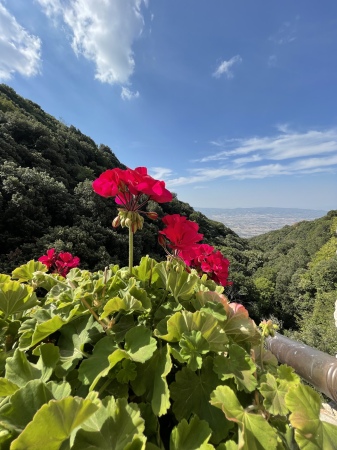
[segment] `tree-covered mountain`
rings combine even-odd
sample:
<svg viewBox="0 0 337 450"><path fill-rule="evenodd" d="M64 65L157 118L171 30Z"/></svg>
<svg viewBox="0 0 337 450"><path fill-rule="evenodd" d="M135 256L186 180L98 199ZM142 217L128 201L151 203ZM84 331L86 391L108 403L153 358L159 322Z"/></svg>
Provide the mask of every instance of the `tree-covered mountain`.
<svg viewBox="0 0 337 450"><path fill-rule="evenodd" d="M52 247L75 254L81 258L81 267L96 270L112 263L126 265L128 256L128 242L126 230L111 228L111 222L117 214L115 202L111 199L105 199L94 193L91 185L92 181L107 169L118 167L126 168L106 145L97 146L94 141L72 126L68 127L45 112L36 104L19 96L14 90L5 85L0 85L0 211L1 215L0 228L0 272L10 272L18 265L43 254L47 248ZM160 205L150 201L147 209L156 211L160 218L167 214L179 213L199 223L200 232L204 234L204 241L215 246L237 246L241 249L249 249L248 243L222 224L211 221L188 205L175 198L172 202ZM162 260L165 256L157 241L158 231L161 226L161 221L154 222L146 219L143 231L135 234L135 262L145 253Z"/></svg>
<svg viewBox="0 0 337 450"><path fill-rule="evenodd" d="M290 334L310 345L332 354L337 353L337 330L334 320L334 310L337 297L337 210L329 212L326 216L312 221L305 221L259 236L249 239L250 244L258 251L263 252L263 264L254 272L253 279L256 289L257 297L254 306L260 315L268 316L272 315L282 321L285 330L296 330Z"/></svg>
<svg viewBox="0 0 337 450"><path fill-rule="evenodd" d="M8 86L0 84L0 273L10 273L15 267L41 255L49 248L54 247L59 251L69 251L81 258L81 268L99 270L110 264L128 265L128 238L126 229L113 229L111 223L117 214L116 204L113 199L106 199L94 193L91 182L107 169L124 166L107 146L99 145L72 126L67 126L42 110L38 105L20 96ZM256 321L273 316L282 324L285 330L293 330L297 338L331 353L337 351L337 336L333 318L334 303L337 298L337 267L336 244L337 211L332 211L322 218L312 221L306 221L247 240L242 238L221 223L211 220L174 196L173 202L160 204L150 201L147 208L158 213L160 219L167 214L180 214L198 223L205 242L217 247L231 261L230 276L234 283L225 289L229 298L245 304ZM161 221L145 220L144 229L135 234L135 264L146 253L160 261L166 256L157 241L158 231L162 228Z"/></svg>

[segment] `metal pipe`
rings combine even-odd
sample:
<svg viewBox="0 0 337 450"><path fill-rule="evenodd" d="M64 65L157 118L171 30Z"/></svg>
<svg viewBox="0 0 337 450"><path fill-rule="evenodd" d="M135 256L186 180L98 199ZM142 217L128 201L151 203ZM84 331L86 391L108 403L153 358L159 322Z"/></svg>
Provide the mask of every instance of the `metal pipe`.
<svg viewBox="0 0 337 450"><path fill-rule="evenodd" d="M337 359L327 354L302 343L295 341L277 333L276 332L274 337L267 337L266 342L267 348L275 355L279 362L291 366L297 374L321 392L331 399L337 402Z"/></svg>

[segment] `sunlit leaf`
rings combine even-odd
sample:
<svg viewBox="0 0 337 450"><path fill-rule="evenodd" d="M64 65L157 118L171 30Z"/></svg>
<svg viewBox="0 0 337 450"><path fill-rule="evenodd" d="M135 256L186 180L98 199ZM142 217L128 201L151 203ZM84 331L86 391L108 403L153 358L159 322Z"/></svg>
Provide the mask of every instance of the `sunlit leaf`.
<svg viewBox="0 0 337 450"><path fill-rule="evenodd" d="M163 262L156 265L154 270L159 276L162 282L164 287L170 292L171 292L177 302L185 300L189 300L194 292L194 288L199 280L199 278L196 274L192 273L188 273L183 265L179 263L175 262L167 263L168 262Z"/></svg>
<svg viewBox="0 0 337 450"><path fill-rule="evenodd" d="M115 297L111 299L104 305L103 312L100 317L101 319L105 318L111 314L115 312L122 311L143 311L145 310L141 302L134 297L130 295L123 298Z"/></svg>
<svg viewBox="0 0 337 450"><path fill-rule="evenodd" d="M133 268L133 273L135 274L136 278L144 282L149 281L147 282L154 283L158 278L158 274L153 270L157 263L154 259L150 258L147 254L147 256L141 258L140 265Z"/></svg>
<svg viewBox="0 0 337 450"><path fill-rule="evenodd" d="M14 428L20 433L32 419L35 414L41 407L43 405L49 402L53 397L52 393L46 386L46 385L39 380L34 380L28 382L25 386L15 392L11 397L8 403L0 408L0 422Z"/></svg>
<svg viewBox="0 0 337 450"><path fill-rule="evenodd" d="M337 426L320 420L320 414L321 402L318 393L309 387L301 384L291 387L285 398L286 405L291 412L289 419L291 424L295 429L295 439L301 449L310 450L332 450L336 449L337 437Z"/></svg>
<svg viewBox="0 0 337 450"><path fill-rule="evenodd" d="M0 378L0 397L6 397L11 395L19 389L19 386L11 381L5 378Z"/></svg>
<svg viewBox="0 0 337 450"><path fill-rule="evenodd" d="M211 442L218 443L228 435L228 430L233 427L227 420L223 414L210 404L210 394L221 382L213 370L213 365L212 358L207 357L200 371L194 372L185 367L176 374L176 381L170 385L171 396L174 401L173 407L173 411L178 421L184 418L188 420L192 414L196 414L201 419L207 421L213 432Z"/></svg>
<svg viewBox="0 0 337 450"><path fill-rule="evenodd" d="M4 313L6 318L11 315L18 312L24 311L33 307L37 302L36 294L31 286L25 285L17 281L7 281L7 282L0 284L0 308Z"/></svg>
<svg viewBox="0 0 337 450"><path fill-rule="evenodd" d="M277 435L274 429L269 424L263 416L247 411L240 403L233 390L227 386L218 386L215 391L211 393L211 404L223 411L227 418L229 420L237 423L239 428L239 438L238 447L243 450L268 450L277 448Z"/></svg>
<svg viewBox="0 0 337 450"><path fill-rule="evenodd" d="M221 380L225 380L229 378L233 378L239 390L243 390L246 392L251 392L257 387L257 381L254 375L256 371L256 367L247 352L238 345L233 344L229 347L228 356L219 355L214 358L214 370L218 375Z"/></svg>
<svg viewBox="0 0 337 450"><path fill-rule="evenodd" d="M137 378L131 383L135 393L139 396L145 395L146 400L151 404L153 412L157 415L160 416L166 413L170 405L169 397L170 395L166 379L166 377L171 370L172 366L169 350L167 346L164 346L160 349L156 350L152 358L142 364L137 364Z"/></svg>
<svg viewBox="0 0 337 450"><path fill-rule="evenodd" d="M193 313L186 311L175 313L166 323L167 330L161 329L159 331L159 323L157 331L155 329L155 335L169 342L179 342L184 333L189 333L193 331L199 331L204 339L208 342L210 350L218 352L226 350L226 344L228 343L228 339L218 322L212 315L198 311Z"/></svg>
<svg viewBox="0 0 337 450"><path fill-rule="evenodd" d="M88 400L77 397L68 397L61 400L52 400L47 404L43 405L37 412L34 417L17 439L12 442L11 446L11 450L25 450L29 449L40 450L59 450L64 442L70 438L72 431L78 427L93 414L99 408L94 403Z"/></svg>
<svg viewBox="0 0 337 450"><path fill-rule="evenodd" d="M34 272L47 272L48 268L42 263L39 261L37 261L32 260L27 263L15 269L12 273L12 278L14 279L18 279L19 283L24 282L32 280L34 276Z"/></svg>
<svg viewBox="0 0 337 450"><path fill-rule="evenodd" d="M193 330L188 333L183 333L181 340L180 338L179 346L181 347L180 354L181 358L187 362L187 367L194 371L201 368L202 364L202 355L206 354L210 351L210 347L207 341L202 335L200 331Z"/></svg>
<svg viewBox="0 0 337 450"><path fill-rule="evenodd" d="M275 415L286 415L289 411L285 404L285 396L288 391L290 387L286 381L278 380L271 374L267 373L265 377L266 382L261 383L259 390L263 397L264 397L263 404L268 412Z"/></svg>
<svg viewBox="0 0 337 450"><path fill-rule="evenodd" d="M0 273L0 284L10 281L11 277L9 275L3 274Z"/></svg>
<svg viewBox="0 0 337 450"><path fill-rule="evenodd" d="M72 446L72 450L81 450L85 449L100 450L137 450L145 449L145 445L146 439L143 433L145 427L138 408L134 403L128 403L126 399L118 399L116 400L112 397L105 397L99 409L85 422L77 433L74 442Z"/></svg>
<svg viewBox="0 0 337 450"><path fill-rule="evenodd" d="M39 359L35 366L35 367L39 369L41 373L41 378L40 376L41 381L48 381L50 378L60 358L59 347L56 346L50 343L41 344L41 345L34 349L33 354L40 357Z"/></svg>
<svg viewBox="0 0 337 450"><path fill-rule="evenodd" d="M208 443L212 433L212 431L206 421L201 420L195 415L188 424L187 419L182 419L176 427L172 431L170 439L170 450L210 450L214 449L214 446Z"/></svg>
<svg viewBox="0 0 337 450"><path fill-rule="evenodd" d="M41 375L41 370L27 360L26 354L18 349L16 349L13 356L6 359L6 379L19 386L19 387L23 387L29 381L36 379L40 379Z"/></svg>
<svg viewBox="0 0 337 450"><path fill-rule="evenodd" d="M60 330L60 336L58 340L58 345L60 349L60 357L61 365L56 368L56 373L59 377L63 376L75 366L85 355L84 348L85 344L98 340L99 337L103 330L102 326L94 319L92 315L86 315L78 318L63 326Z"/></svg>

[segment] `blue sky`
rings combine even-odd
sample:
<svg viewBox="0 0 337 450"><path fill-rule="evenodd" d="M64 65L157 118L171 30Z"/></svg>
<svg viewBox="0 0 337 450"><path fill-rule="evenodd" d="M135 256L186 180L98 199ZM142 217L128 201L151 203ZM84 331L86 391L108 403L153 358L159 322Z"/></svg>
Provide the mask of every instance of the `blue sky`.
<svg viewBox="0 0 337 450"><path fill-rule="evenodd" d="M76 0L0 0L0 81L12 87L21 95L37 103L47 112L69 125L73 125L99 143L107 144L120 160L129 167L146 166L154 177L165 180L169 189L178 194L179 199L197 207L214 207L225 208L269 206L320 209L337 209L337 4L335 0L285 0L281 2L266 0Z"/></svg>

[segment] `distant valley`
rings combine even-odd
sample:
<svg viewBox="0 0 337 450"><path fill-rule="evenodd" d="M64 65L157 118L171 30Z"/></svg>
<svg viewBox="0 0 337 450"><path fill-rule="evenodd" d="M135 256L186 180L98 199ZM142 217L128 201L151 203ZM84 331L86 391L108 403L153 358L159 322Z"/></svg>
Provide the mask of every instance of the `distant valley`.
<svg viewBox="0 0 337 450"><path fill-rule="evenodd" d="M263 234L273 230L277 230L287 225L291 225L306 220L313 220L322 217L328 212L324 210L299 209L293 208L277 208L271 207L249 208L221 209L223 208L203 208L195 207L195 209L201 212L210 219L221 222L238 234L240 237L247 238Z"/></svg>

